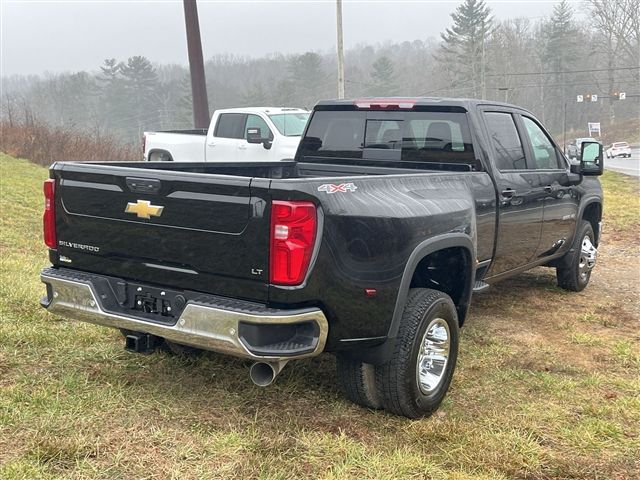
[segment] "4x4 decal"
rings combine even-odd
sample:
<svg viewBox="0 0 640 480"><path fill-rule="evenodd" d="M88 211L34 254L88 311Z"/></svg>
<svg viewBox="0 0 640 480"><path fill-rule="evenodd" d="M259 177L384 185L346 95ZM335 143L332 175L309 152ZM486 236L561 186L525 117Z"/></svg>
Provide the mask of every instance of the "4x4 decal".
<svg viewBox="0 0 640 480"><path fill-rule="evenodd" d="M354 192L358 187L353 183L344 183L342 184L324 184L318 187L318 191L322 191L330 194L340 192Z"/></svg>

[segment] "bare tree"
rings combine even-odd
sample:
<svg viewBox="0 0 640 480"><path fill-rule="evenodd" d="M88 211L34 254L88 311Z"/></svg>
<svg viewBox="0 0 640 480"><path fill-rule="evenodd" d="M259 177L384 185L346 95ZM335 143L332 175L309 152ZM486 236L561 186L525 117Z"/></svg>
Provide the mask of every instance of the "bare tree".
<svg viewBox="0 0 640 480"><path fill-rule="evenodd" d="M590 23L599 33L603 41L595 48L605 54L608 73L607 85L609 95L614 92L616 85L616 67L621 63L619 58L628 56L634 66L640 59L640 38L638 32L638 25L640 13L640 0L587 0L591 12ZM609 122L613 124L615 117L615 98L609 98Z"/></svg>

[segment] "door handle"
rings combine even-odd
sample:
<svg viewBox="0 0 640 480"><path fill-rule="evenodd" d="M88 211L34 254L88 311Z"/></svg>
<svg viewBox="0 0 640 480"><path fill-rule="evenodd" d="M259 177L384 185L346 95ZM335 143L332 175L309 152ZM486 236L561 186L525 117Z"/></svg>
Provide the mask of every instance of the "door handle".
<svg viewBox="0 0 640 480"><path fill-rule="evenodd" d="M208 145L207 146L211 147L215 147L216 144L214 142L210 142L206 144Z"/></svg>
<svg viewBox="0 0 640 480"><path fill-rule="evenodd" d="M545 192L549 193L553 193L554 189L553 186L549 185L548 185L544 187Z"/></svg>
<svg viewBox="0 0 640 480"><path fill-rule="evenodd" d="M507 188L501 192L502 197L506 199L511 199L515 195L516 191L510 188Z"/></svg>
<svg viewBox="0 0 640 480"><path fill-rule="evenodd" d="M247 148L247 146L245 145L239 145L238 149L239 148L241 150L246 150Z"/></svg>

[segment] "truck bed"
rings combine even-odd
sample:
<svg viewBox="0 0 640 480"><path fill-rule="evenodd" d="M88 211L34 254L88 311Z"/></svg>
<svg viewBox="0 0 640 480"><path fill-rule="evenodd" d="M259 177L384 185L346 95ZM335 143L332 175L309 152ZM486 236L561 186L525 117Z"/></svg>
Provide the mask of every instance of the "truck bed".
<svg viewBox="0 0 640 480"><path fill-rule="evenodd" d="M252 163L95 162L54 164L50 172L56 180L56 216L58 248L49 253L53 266L82 271L180 291L190 291L290 308L323 307L335 318L353 318L362 306L342 301L342 294L359 298L364 287L376 286L381 307L365 322L338 323L334 326L335 338L383 335L394 310L394 301L408 256L420 244L426 231L433 235L461 232L478 238L477 255L481 261L491 257L495 227L495 191L487 172L452 172L371 166L288 162ZM318 209L318 249L309 278L299 287L274 286L269 282L271 211L274 200L312 202ZM325 291L329 284L333 293Z"/></svg>

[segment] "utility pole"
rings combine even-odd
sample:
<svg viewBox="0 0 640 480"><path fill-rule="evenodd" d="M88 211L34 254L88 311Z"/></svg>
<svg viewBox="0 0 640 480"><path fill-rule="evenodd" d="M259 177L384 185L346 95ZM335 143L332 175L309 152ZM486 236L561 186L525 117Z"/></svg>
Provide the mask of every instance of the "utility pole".
<svg viewBox="0 0 640 480"><path fill-rule="evenodd" d="M567 145L566 141L567 127L567 102L566 98L564 102L564 106L563 129L563 151L567 152L566 151L566 145Z"/></svg>
<svg viewBox="0 0 640 480"><path fill-rule="evenodd" d="M192 93L194 124L194 128L207 128L209 124L210 119L205 77L203 57L196 0L183 0L187 39L188 52Z"/></svg>
<svg viewBox="0 0 640 480"><path fill-rule="evenodd" d="M343 40L342 15L342 0L336 0L337 37L337 53L338 75L338 99L343 99L345 95L344 86L344 63Z"/></svg>

